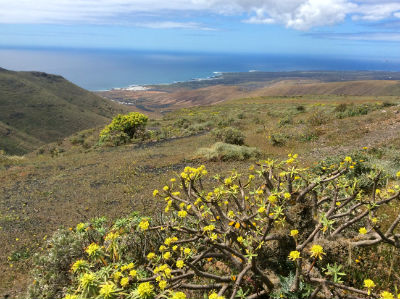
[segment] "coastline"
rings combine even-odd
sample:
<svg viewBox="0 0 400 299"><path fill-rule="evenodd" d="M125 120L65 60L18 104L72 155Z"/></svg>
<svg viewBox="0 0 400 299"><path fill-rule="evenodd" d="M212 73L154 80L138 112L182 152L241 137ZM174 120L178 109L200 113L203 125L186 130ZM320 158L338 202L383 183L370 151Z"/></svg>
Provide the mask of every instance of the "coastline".
<svg viewBox="0 0 400 299"><path fill-rule="evenodd" d="M229 72L226 72L214 71L212 76L210 76L203 78L193 78L189 80L181 81L174 81L169 83L149 84L132 84L125 87L117 87L109 89L103 90L96 90L93 92L121 91L148 91L152 90L155 86L163 86L165 87L170 86L176 84L182 84L194 82L211 81L221 79L223 79L223 75ZM232 72L235 73L246 73L244 72ZM249 70L248 72L253 72L253 70Z"/></svg>

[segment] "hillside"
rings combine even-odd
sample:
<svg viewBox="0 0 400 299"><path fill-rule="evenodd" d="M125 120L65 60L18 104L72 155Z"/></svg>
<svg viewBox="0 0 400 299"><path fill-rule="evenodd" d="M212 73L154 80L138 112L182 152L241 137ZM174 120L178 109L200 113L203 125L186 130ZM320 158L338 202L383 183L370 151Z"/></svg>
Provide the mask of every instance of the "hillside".
<svg viewBox="0 0 400 299"><path fill-rule="evenodd" d="M42 145L70 135L78 131L107 123L112 116L127 110L122 106L111 102L87 91L73 84L62 77L39 72L16 72L0 69L0 148L11 154L24 154Z"/></svg>
<svg viewBox="0 0 400 299"><path fill-rule="evenodd" d="M223 102L215 105L176 110L148 123L148 128L162 134L144 143L110 148L101 148L94 146L99 130L88 130L78 133L59 142L43 147L44 152L34 152L21 159L0 161L0 243L4 244L0 253L0 296L9 294L22 296L30 282L27 275L34 253L47 246L45 241L58 227L72 228L79 222L101 216L113 219L137 210L149 216L158 216L162 202L152 199L153 188L160 188L176 173L180 173L186 165L197 166L204 164L211 173L229 174L232 169L245 173L254 161L227 161L219 160L209 161L197 153L199 148L210 148L216 141L210 130L232 126L245 134L245 145L260 149L261 158L286 158L288 153L298 153L304 165L312 166L317 161L323 158L357 154L370 163L381 166L384 171L392 175L400 170L398 159L400 119L398 97L348 96L319 96L285 97L253 97Z"/></svg>
<svg viewBox="0 0 400 299"><path fill-rule="evenodd" d="M194 85L176 84L164 86L150 86L150 89L143 91L135 91L122 89L99 92L101 96L105 97L117 102L127 104L139 111L153 115L158 115L165 112L187 107L218 104L224 101L248 97L271 96L327 95L368 96L400 96L400 81L388 79L371 80L372 76L367 76L365 80L360 79L352 81L347 81L347 79L353 79L347 73L345 81L330 81L338 78L333 76L329 77L323 77L318 81L314 74L309 78L305 77L281 78L278 72L275 77L265 78L266 82L260 80L265 77L258 78L260 81L239 82L237 85L227 84L218 79L213 80L218 84L214 85L207 83L209 85Z"/></svg>

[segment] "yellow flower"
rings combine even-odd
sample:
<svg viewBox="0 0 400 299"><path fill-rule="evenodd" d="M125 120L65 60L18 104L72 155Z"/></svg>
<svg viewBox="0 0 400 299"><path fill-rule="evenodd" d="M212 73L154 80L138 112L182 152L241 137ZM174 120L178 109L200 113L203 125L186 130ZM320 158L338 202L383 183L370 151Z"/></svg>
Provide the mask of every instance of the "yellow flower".
<svg viewBox="0 0 400 299"><path fill-rule="evenodd" d="M123 274L120 272L118 271L114 273L113 276L114 280L118 281L121 276L122 278Z"/></svg>
<svg viewBox="0 0 400 299"><path fill-rule="evenodd" d="M231 218L235 217L235 213L231 210L227 213L227 216Z"/></svg>
<svg viewBox="0 0 400 299"><path fill-rule="evenodd" d="M178 247L179 246L175 245L172 247L173 251L177 251Z"/></svg>
<svg viewBox="0 0 400 299"><path fill-rule="evenodd" d="M146 282L139 284L139 285L137 289L138 295L139 293L140 298L148 298L152 296L153 294L154 287L153 286L150 282Z"/></svg>
<svg viewBox="0 0 400 299"><path fill-rule="evenodd" d="M94 257L100 253L100 249L101 250L99 245L95 243L91 243L86 249L87 250L85 250L87 254L91 257Z"/></svg>
<svg viewBox="0 0 400 299"><path fill-rule="evenodd" d="M371 219L372 223L376 224L378 222L378 218L376 217L374 217Z"/></svg>
<svg viewBox="0 0 400 299"><path fill-rule="evenodd" d="M294 158L291 158L287 160L286 162L287 164L291 164L296 160Z"/></svg>
<svg viewBox="0 0 400 299"><path fill-rule="evenodd" d="M116 240L119 236L119 234L117 233L112 232L108 233L105 237L105 241L111 241Z"/></svg>
<svg viewBox="0 0 400 299"><path fill-rule="evenodd" d="M100 286L100 290L99 293L101 296L101 297L106 299L114 297L113 296L113 294L116 290L115 284L111 282L106 282Z"/></svg>
<svg viewBox="0 0 400 299"><path fill-rule="evenodd" d="M132 269L129 273L129 275L133 278L137 276L137 271L133 269L133 271Z"/></svg>
<svg viewBox="0 0 400 299"><path fill-rule="evenodd" d="M183 210L180 210L178 213L178 217L183 218L185 218L187 215L188 214L187 211Z"/></svg>
<svg viewBox="0 0 400 299"><path fill-rule="evenodd" d="M175 182L177 180L175 178L171 178L170 181L171 182Z"/></svg>
<svg viewBox="0 0 400 299"><path fill-rule="evenodd" d="M153 191L153 195L154 197L158 195L159 193L159 191L157 189Z"/></svg>
<svg viewBox="0 0 400 299"><path fill-rule="evenodd" d="M318 258L322 260L322 255L323 255L327 254L323 251L323 247L319 245L313 245L311 248L311 257L313 257Z"/></svg>
<svg viewBox="0 0 400 299"><path fill-rule="evenodd" d="M237 237L237 241L240 243L243 243L244 239L242 236L238 236L240 237Z"/></svg>
<svg viewBox="0 0 400 299"><path fill-rule="evenodd" d="M268 201L272 204L275 204L277 201L277 197L275 195L271 195L268 197Z"/></svg>
<svg viewBox="0 0 400 299"><path fill-rule="evenodd" d="M258 209L258 213L262 213L265 212L265 207L263 206Z"/></svg>
<svg viewBox="0 0 400 299"><path fill-rule="evenodd" d="M361 227L359 230L359 232L361 235L365 235L367 233L367 229L365 227Z"/></svg>
<svg viewBox="0 0 400 299"><path fill-rule="evenodd" d="M125 287L129 285L129 278L127 277L123 277L120 282L121 286L125 288Z"/></svg>
<svg viewBox="0 0 400 299"><path fill-rule="evenodd" d="M83 271L89 268L90 265L89 264L87 261L81 259L79 260L78 260L73 264L71 268L73 272L82 271Z"/></svg>
<svg viewBox="0 0 400 299"><path fill-rule="evenodd" d="M150 252L147 256L147 259L151 260L152 259L155 257L155 253L154 252Z"/></svg>
<svg viewBox="0 0 400 299"><path fill-rule="evenodd" d="M203 231L205 232L209 232L210 230L210 232L214 230L215 228L215 226L211 224L212 225L210 225L203 227Z"/></svg>
<svg viewBox="0 0 400 299"><path fill-rule="evenodd" d="M235 228L238 229L240 228L240 223L237 222L235 225Z"/></svg>
<svg viewBox="0 0 400 299"><path fill-rule="evenodd" d="M95 283L96 277L94 273L85 273L84 275L80 277L79 282L80 280L80 286L85 289L91 286Z"/></svg>
<svg viewBox="0 0 400 299"><path fill-rule="evenodd" d="M185 265L183 260L177 260L176 264L177 268L183 268Z"/></svg>
<svg viewBox="0 0 400 299"><path fill-rule="evenodd" d="M344 162L352 163L350 162L352 162L352 158L348 156L346 158L345 156Z"/></svg>
<svg viewBox="0 0 400 299"><path fill-rule="evenodd" d="M374 282L370 279L365 279L364 282L364 287L368 289L368 295L370 295L371 289L375 287L376 286Z"/></svg>
<svg viewBox="0 0 400 299"><path fill-rule="evenodd" d="M380 294L380 298L383 299L394 299L394 297L392 293L385 291L384 291Z"/></svg>
<svg viewBox="0 0 400 299"><path fill-rule="evenodd" d="M396 177L400 177L400 171L396 173Z"/></svg>
<svg viewBox="0 0 400 299"><path fill-rule="evenodd" d="M78 225L77 223L76 230L76 231L81 232L83 232L85 229L86 228L86 224L84 223L79 223Z"/></svg>
<svg viewBox="0 0 400 299"><path fill-rule="evenodd" d="M299 231L296 229L292 230L291 229L290 235L291 237L296 238L298 235Z"/></svg>
<svg viewBox="0 0 400 299"><path fill-rule="evenodd" d="M225 299L225 297L221 296L217 296L219 295L215 292L213 292L209 295L208 299Z"/></svg>
<svg viewBox="0 0 400 299"><path fill-rule="evenodd" d="M289 255L289 259L293 261L297 261L296 260L302 257L300 257L300 252L298 251L291 251Z"/></svg>
<svg viewBox="0 0 400 299"><path fill-rule="evenodd" d="M163 258L166 260L167 260L171 257L171 253L170 252L166 252L163 254Z"/></svg>
<svg viewBox="0 0 400 299"><path fill-rule="evenodd" d="M143 231L147 230L149 227L149 222L146 220L142 220L139 224L139 228Z"/></svg>
<svg viewBox="0 0 400 299"><path fill-rule="evenodd" d="M159 286L161 290L164 290L167 286L167 281L163 280L162 279L159 283Z"/></svg>
<svg viewBox="0 0 400 299"><path fill-rule="evenodd" d="M169 189L169 187L168 186L164 186L163 189L164 191L168 191Z"/></svg>
<svg viewBox="0 0 400 299"><path fill-rule="evenodd" d="M184 254L189 255L191 253L191 249L189 248L184 248L183 252L184 250Z"/></svg>
<svg viewBox="0 0 400 299"><path fill-rule="evenodd" d="M218 236L217 234L213 233L210 235L210 239L213 241L217 240Z"/></svg>
<svg viewBox="0 0 400 299"><path fill-rule="evenodd" d="M134 268L134 263L130 263L127 265L125 265L121 267L121 271L129 270Z"/></svg>
<svg viewBox="0 0 400 299"><path fill-rule="evenodd" d="M171 298L172 299L185 299L187 298L185 293L181 292L174 292Z"/></svg>

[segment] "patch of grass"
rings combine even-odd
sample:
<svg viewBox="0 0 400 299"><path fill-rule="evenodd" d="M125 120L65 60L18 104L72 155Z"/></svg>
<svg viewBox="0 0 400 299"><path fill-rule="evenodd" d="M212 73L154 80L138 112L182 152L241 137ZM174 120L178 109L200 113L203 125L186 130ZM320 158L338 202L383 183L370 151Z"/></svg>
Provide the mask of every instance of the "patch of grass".
<svg viewBox="0 0 400 299"><path fill-rule="evenodd" d="M210 161L241 161L259 157L260 155L260 151L253 147L241 146L219 142L217 142L209 148L200 148L197 152L196 156L198 156Z"/></svg>

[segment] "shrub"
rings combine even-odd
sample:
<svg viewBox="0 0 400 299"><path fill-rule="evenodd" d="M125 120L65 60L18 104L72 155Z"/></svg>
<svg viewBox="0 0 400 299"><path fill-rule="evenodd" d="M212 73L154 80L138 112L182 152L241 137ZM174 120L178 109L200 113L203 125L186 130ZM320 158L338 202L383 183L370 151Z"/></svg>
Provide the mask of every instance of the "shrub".
<svg viewBox="0 0 400 299"><path fill-rule="evenodd" d="M5 153L5 151L1 150L0 151L0 168L3 167L3 166L7 168L11 166L12 165L14 165L22 163L25 159L25 157L23 156L10 156Z"/></svg>
<svg viewBox="0 0 400 299"><path fill-rule="evenodd" d="M297 105L296 108L297 111L300 112L305 112L306 109L304 105Z"/></svg>
<svg viewBox="0 0 400 299"><path fill-rule="evenodd" d="M372 255L380 254L375 248L380 244L400 249L396 228L400 222L399 217L384 225L379 213L380 209L400 199L400 187L384 190L373 189L370 193L364 192L358 187L357 179L349 179L354 161L350 156L320 175L298 166L297 155L289 155L288 159L281 161L267 160L259 162L257 169L251 168L251 173L246 175L233 172L227 176L216 175L212 185L204 165L197 168L187 167L159 191L154 189L153 194L165 208L166 215L160 223L141 217L116 221L112 226L99 229L93 224L80 223L71 233L71 237L76 238L82 254L68 267L69 260L58 254L52 255L55 247L50 247L46 255L52 272L50 259L62 258L60 271L71 280L64 292L65 298L115 298L124 299L139 298L143 299L164 298L172 299L199 298L217 299L232 298L310 298L328 298L333 294L339 298L393 298L393 294L382 290L377 281L378 267L372 269L374 277L358 276L342 265L350 259L349 252L361 247ZM150 236L158 236L162 242L142 243ZM61 242L65 246L56 246L64 251L70 246L68 242ZM125 246L132 237L134 247ZM375 174L374 181L379 182L380 176ZM394 289L395 281L387 280ZM96 232L91 238L84 236ZM90 245L80 240L90 240ZM66 256L76 256L66 251Z"/></svg>
<svg viewBox="0 0 400 299"><path fill-rule="evenodd" d="M289 136L285 134L278 132L274 132L276 133L271 133L268 137L268 139L273 146L284 146L287 142L289 138Z"/></svg>
<svg viewBox="0 0 400 299"><path fill-rule="evenodd" d="M327 123L328 119L328 116L322 111L316 110L311 113L307 120L309 125L314 126L319 126L324 124Z"/></svg>
<svg viewBox="0 0 400 299"><path fill-rule="evenodd" d="M187 128L191 125L191 121L185 118L179 118L176 122L175 120L174 126L181 128Z"/></svg>
<svg viewBox="0 0 400 299"><path fill-rule="evenodd" d="M346 105L346 109L342 111L337 110L337 115L336 113L337 118L342 119L342 118L358 116L362 115L366 115L371 111L378 108L379 107L374 107L368 104L356 105L352 104L350 105ZM346 104L341 104L344 105Z"/></svg>
<svg viewBox="0 0 400 299"><path fill-rule="evenodd" d="M346 103L342 103L338 105L337 105L334 110L336 112L345 112L347 110L348 106Z"/></svg>
<svg viewBox="0 0 400 299"><path fill-rule="evenodd" d="M59 229L47 242L47 250L45 254L37 254L34 258L34 268L32 271L32 277L34 281L30 286L28 292L28 297L36 299L48 299L63 298L68 289L72 284L76 282L71 274L74 273L78 275L82 274L82 268L75 272L72 265L78 260L84 260L87 254L85 251L92 242L105 245L113 245L106 248L107 252L117 253L123 256L123 260L133 260L140 263L146 262L143 254L143 250L160 246L162 242L157 235L150 232L144 234L140 232L134 233L137 226L143 218L135 212L125 218L117 219L111 227L106 226L106 218L102 217L93 219L89 222L85 223L79 223L74 230ZM106 237L107 231L114 231L124 236L119 240L118 244L110 244ZM96 269L107 273L107 266L100 270L101 266ZM111 258L119 260L115 255Z"/></svg>
<svg viewBox="0 0 400 299"><path fill-rule="evenodd" d="M244 143L245 137L243 133L239 130L231 127L226 127L228 128L219 129L215 129L212 133L214 137L217 141L220 141L225 143L239 145L243 145Z"/></svg>
<svg viewBox="0 0 400 299"><path fill-rule="evenodd" d="M115 146L126 143L134 138L140 137L143 133L148 120L148 118L146 115L136 112L131 112L131 113L124 115L119 114L113 119L111 123L104 128L100 133L100 144L104 143Z"/></svg>
<svg viewBox="0 0 400 299"><path fill-rule="evenodd" d="M293 121L292 117L287 115L287 116L284 117L279 120L278 125L279 127L283 127L285 126L293 123Z"/></svg>
<svg viewBox="0 0 400 299"><path fill-rule="evenodd" d="M215 161L240 161L258 157L260 153L257 149L253 147L241 146L219 142L217 142L210 148L202 148L197 151L197 155L202 157L208 160Z"/></svg>

